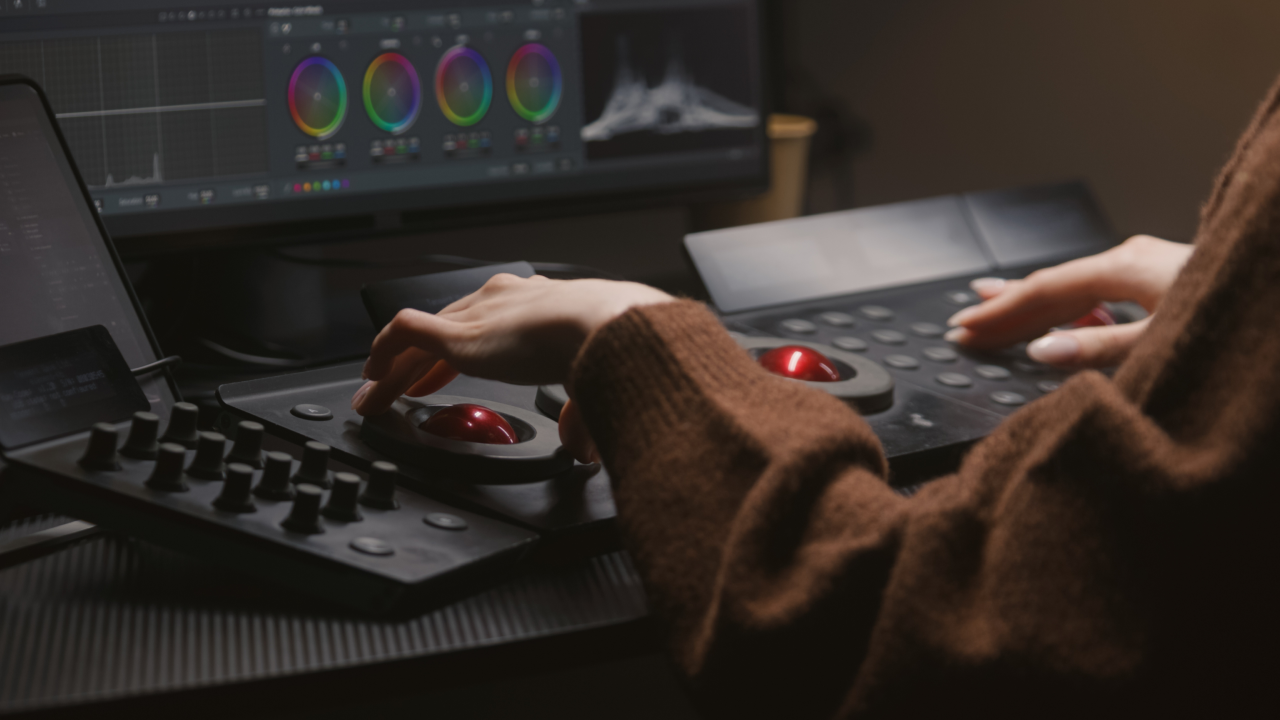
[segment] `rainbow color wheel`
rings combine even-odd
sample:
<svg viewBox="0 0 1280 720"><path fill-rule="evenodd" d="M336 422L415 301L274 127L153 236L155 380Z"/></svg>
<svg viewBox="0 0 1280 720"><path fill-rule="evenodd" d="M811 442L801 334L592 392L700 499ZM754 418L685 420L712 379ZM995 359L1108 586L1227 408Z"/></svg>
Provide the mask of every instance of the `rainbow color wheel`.
<svg viewBox="0 0 1280 720"><path fill-rule="evenodd" d="M347 88L341 73L330 60L314 55L302 61L294 71L289 84L288 99L291 114L299 129L308 135L321 139L329 138L340 129L345 119L348 105Z"/></svg>
<svg viewBox="0 0 1280 720"><path fill-rule="evenodd" d="M372 122L379 128L393 134L399 134L408 130L415 122L421 109L422 99L420 81L415 69L408 59L397 53L386 53L375 58L366 71L363 84L363 97L365 108Z"/></svg>
<svg viewBox="0 0 1280 720"><path fill-rule="evenodd" d="M463 127L474 125L484 117L492 103L493 87L492 76L487 63L478 52L463 46L456 46L447 51L440 60L436 70L435 84L438 103L445 116L453 123Z"/></svg>
<svg viewBox="0 0 1280 720"><path fill-rule="evenodd" d="M531 43L520 47L512 57L507 70L507 94L513 109L525 120L536 123L540 123L552 117L557 109L562 95L562 75L556 56L542 44Z"/></svg>

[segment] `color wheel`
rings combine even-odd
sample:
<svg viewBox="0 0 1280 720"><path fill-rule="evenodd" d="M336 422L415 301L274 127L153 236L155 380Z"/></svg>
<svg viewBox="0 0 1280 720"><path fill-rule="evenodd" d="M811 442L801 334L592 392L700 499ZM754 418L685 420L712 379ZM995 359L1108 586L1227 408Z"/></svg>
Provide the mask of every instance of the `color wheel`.
<svg viewBox="0 0 1280 720"><path fill-rule="evenodd" d="M492 101L493 87L492 77L487 63L478 52L463 46L455 46L443 55L437 67L435 84L438 103L445 116L453 123L460 126L470 126L480 121L486 114Z"/></svg>
<svg viewBox="0 0 1280 720"><path fill-rule="evenodd" d="M549 119L555 112L560 102L562 93L562 75L557 59L549 49L540 44L530 43L519 48L513 56L507 68L507 94L513 108L521 117L530 122L539 123Z"/></svg>
<svg viewBox="0 0 1280 720"><path fill-rule="evenodd" d="M372 122L382 130L395 134L403 133L413 125L421 110L421 88L419 78L413 66L408 59L397 53L386 53L375 58L366 71L363 84L363 97L365 108Z"/></svg>
<svg viewBox="0 0 1280 720"><path fill-rule="evenodd" d="M341 73L333 63L323 57L313 56L302 61L294 71L289 84L288 98L290 111L294 121L305 134L321 139L329 138L339 130L345 119L348 102L346 85Z"/></svg>

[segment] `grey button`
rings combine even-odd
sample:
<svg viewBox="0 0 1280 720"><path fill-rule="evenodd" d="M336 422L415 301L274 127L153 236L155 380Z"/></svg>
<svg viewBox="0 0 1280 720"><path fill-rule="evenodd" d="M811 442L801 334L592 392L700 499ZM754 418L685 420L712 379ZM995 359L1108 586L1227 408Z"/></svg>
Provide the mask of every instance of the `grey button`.
<svg viewBox="0 0 1280 720"><path fill-rule="evenodd" d="M863 340L859 338L848 336L835 338L832 343L836 348L847 351L860 352L868 349L868 344Z"/></svg>
<svg viewBox="0 0 1280 720"><path fill-rule="evenodd" d="M895 315L894 311L886 307L874 305L867 305L859 308L858 310L863 316L873 320L882 321L888 321L894 319Z"/></svg>
<svg viewBox="0 0 1280 720"><path fill-rule="evenodd" d="M848 327L853 326L855 322L853 317L847 313L831 311L825 312L819 315L819 319L826 324L838 327Z"/></svg>
<svg viewBox="0 0 1280 720"><path fill-rule="evenodd" d="M467 528L468 524L464 519L450 514L442 513L432 513L424 517L424 522L430 525L441 529L452 530L463 530Z"/></svg>
<svg viewBox="0 0 1280 720"><path fill-rule="evenodd" d="M880 343L890 345L900 345L905 343L907 339L903 333L893 330L877 330L871 333L872 338Z"/></svg>
<svg viewBox="0 0 1280 720"><path fill-rule="evenodd" d="M1014 367L1021 372L1032 374L1037 374L1045 372L1049 367L1045 365L1031 360L1015 360Z"/></svg>
<svg viewBox="0 0 1280 720"><path fill-rule="evenodd" d="M966 388L972 386L972 380L967 376L959 373L950 372L939 374L936 378L937 382L948 387L961 388Z"/></svg>
<svg viewBox="0 0 1280 720"><path fill-rule="evenodd" d="M945 332L945 328L934 323L921 322L910 325L911 332L921 337L932 338L942 336Z"/></svg>
<svg viewBox="0 0 1280 720"><path fill-rule="evenodd" d="M967 291L953 291L945 293L945 298L950 304L961 306L965 306L973 304L977 302L978 298L974 293Z"/></svg>
<svg viewBox="0 0 1280 720"><path fill-rule="evenodd" d="M913 357L906 355L890 355L884 358L884 363L894 368L901 369L917 369L920 363Z"/></svg>
<svg viewBox="0 0 1280 720"><path fill-rule="evenodd" d="M311 404L301 404L292 408L291 413L295 416L304 419L318 421L329 420L333 418L332 412L327 408L323 406Z"/></svg>
<svg viewBox="0 0 1280 720"><path fill-rule="evenodd" d="M1011 372L1007 369L1003 367L994 365L980 365L974 368L974 372L984 379L996 381L1008 380L1011 376Z"/></svg>
<svg viewBox="0 0 1280 720"><path fill-rule="evenodd" d="M1051 393L1059 389L1061 385L1060 381L1046 380L1037 383L1037 389L1046 394Z"/></svg>
<svg viewBox="0 0 1280 720"><path fill-rule="evenodd" d="M1019 393L1007 391L998 391L990 394L990 399L997 404L1009 406L1019 406L1025 404L1027 401L1025 397Z"/></svg>
<svg viewBox="0 0 1280 720"><path fill-rule="evenodd" d="M368 537L360 537L351 541L350 547L357 551L368 555L379 556L390 556L395 552L393 547L385 541L376 538Z"/></svg>
<svg viewBox="0 0 1280 720"><path fill-rule="evenodd" d="M923 350L923 355L929 360L940 363L951 363L956 361L959 357L958 353L950 348L944 347L930 347Z"/></svg>
<svg viewBox="0 0 1280 720"><path fill-rule="evenodd" d="M809 321L796 318L784 320L781 324L783 329L792 333L801 334L813 334L817 329L816 325Z"/></svg>

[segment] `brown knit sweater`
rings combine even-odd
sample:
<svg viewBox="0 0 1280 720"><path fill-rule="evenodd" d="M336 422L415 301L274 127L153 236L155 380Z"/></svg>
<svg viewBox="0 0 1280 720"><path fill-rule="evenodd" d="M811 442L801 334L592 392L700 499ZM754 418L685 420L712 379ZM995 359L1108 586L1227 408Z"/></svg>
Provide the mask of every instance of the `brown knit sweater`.
<svg viewBox="0 0 1280 720"><path fill-rule="evenodd" d="M833 397L769 375L749 360L704 308L689 301L633 310L596 332L577 358L572 385L614 481L620 524L695 700L709 717L826 717L1060 717L1277 716L1277 654L1280 445L1280 93L1274 89L1224 171L1205 208L1196 251L1139 346L1112 379L1087 371L1013 416L970 453L960 470L907 500L888 490L882 447L865 422Z"/></svg>

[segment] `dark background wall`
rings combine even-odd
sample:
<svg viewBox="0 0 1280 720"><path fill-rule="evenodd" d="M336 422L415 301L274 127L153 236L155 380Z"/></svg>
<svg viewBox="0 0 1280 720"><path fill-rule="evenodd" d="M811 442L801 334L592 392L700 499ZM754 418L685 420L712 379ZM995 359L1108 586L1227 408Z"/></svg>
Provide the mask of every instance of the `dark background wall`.
<svg viewBox="0 0 1280 720"><path fill-rule="evenodd" d="M782 0L773 6L769 30L784 49L776 95L782 108L817 116L823 128L815 149L810 211L823 211L963 191L1074 178L1090 181L1119 231L1190 239L1212 179L1280 67L1280 3L1268 0Z"/></svg>

